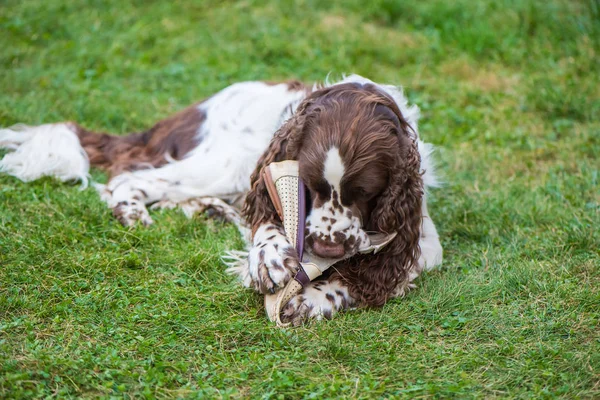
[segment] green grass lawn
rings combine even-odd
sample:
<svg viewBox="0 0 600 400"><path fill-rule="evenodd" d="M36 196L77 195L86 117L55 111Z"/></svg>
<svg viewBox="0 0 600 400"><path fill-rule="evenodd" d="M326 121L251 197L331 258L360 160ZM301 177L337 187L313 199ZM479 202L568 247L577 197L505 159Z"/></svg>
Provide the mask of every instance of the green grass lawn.
<svg viewBox="0 0 600 400"><path fill-rule="evenodd" d="M600 2L596 0L466 0L238 1L137 1L3 0L0 6L0 126L74 120L91 129L122 133L148 128L150 124L236 81L297 78L307 82L322 80L329 73L357 72L379 82L402 84L422 110L421 136L439 147L438 158L445 186L432 192L430 207L445 249L444 267L419 279L418 290L377 310L355 310L328 321L288 330L277 329L265 319L261 297L237 285L218 258L225 249L242 246L235 229L201 217L189 221L177 210L153 214L155 226L123 229L94 192L45 178L30 185L0 174L0 398L59 397L173 397L358 398L389 397L528 398L600 398ZM94 179L103 182L107 176L94 170Z"/></svg>

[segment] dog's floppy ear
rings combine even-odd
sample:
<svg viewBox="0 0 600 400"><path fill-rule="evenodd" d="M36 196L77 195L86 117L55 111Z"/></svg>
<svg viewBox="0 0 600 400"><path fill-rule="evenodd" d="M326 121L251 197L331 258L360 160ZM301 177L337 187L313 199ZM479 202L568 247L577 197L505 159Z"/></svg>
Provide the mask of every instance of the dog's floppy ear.
<svg viewBox="0 0 600 400"><path fill-rule="evenodd" d="M281 128L277 131L272 139L268 148L260 158L254 171L251 176L251 187L246 197L242 211L244 216L251 225L253 235L261 224L268 222L273 222L277 215L274 206L269 197L265 181L263 175L264 168L273 162L296 159L302 143L302 140L307 118L307 109L311 103L310 98L300 104L294 115L283 124Z"/></svg>
<svg viewBox="0 0 600 400"><path fill-rule="evenodd" d="M394 166L390 171L390 175L388 187L380 196L376 206L370 217L369 225L373 229L387 233L398 232L398 239L402 239L406 244L405 248L414 248L418 243L420 235L421 204L424 192L422 176L420 172L420 166L421 162L416 135L404 118L393 100L389 98L383 105L389 108L398 120L394 121L396 125L397 150L395 154Z"/></svg>

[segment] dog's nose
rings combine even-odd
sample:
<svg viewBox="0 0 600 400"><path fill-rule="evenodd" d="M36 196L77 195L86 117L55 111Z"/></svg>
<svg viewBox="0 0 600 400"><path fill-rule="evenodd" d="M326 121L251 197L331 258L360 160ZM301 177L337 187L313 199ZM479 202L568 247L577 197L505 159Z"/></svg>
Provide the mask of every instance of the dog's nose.
<svg viewBox="0 0 600 400"><path fill-rule="evenodd" d="M343 257L345 254L344 244L339 244L321 241L322 240L316 240L313 245L312 248L313 253L318 256L324 258L338 259Z"/></svg>

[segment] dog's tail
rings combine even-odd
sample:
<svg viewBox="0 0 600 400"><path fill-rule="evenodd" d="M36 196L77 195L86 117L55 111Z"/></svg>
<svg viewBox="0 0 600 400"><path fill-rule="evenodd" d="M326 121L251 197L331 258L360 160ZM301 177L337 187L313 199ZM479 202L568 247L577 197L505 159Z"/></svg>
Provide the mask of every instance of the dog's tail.
<svg viewBox="0 0 600 400"><path fill-rule="evenodd" d="M206 115L195 104L167 119L161 121L148 130L123 136L117 136L89 131L73 122L66 122L36 126L16 125L10 128L0 129L0 149L15 150L4 156L0 163L0 171L14 176L23 181L32 181L45 176L53 176L62 181L79 181L87 187L90 165L105 170L111 177L126 171L152 167L159 167L173 160L182 159L194 149L200 141L199 130Z"/></svg>
<svg viewBox="0 0 600 400"><path fill-rule="evenodd" d="M14 150L0 159L0 171L11 175L25 182L33 181L44 176L52 176L62 181L80 181L83 187L87 187L90 165L105 170L111 177L127 170L161 166L173 159L178 159L185 155L195 144L193 127L173 129L171 125L158 124L148 131L121 136L91 132L73 122L66 122L29 127L23 124L0 130L0 149ZM180 141L165 137L165 133L180 136Z"/></svg>
<svg viewBox="0 0 600 400"><path fill-rule="evenodd" d="M75 123L56 123L32 127L24 125L16 125L10 128L0 130L0 148L15 151L7 153L0 162L0 171L12 175L25 182L36 180L44 176L53 176L62 181L80 181L83 187L87 187L90 163L90 159L86 150L82 144L79 132L84 132ZM88 131L81 136L92 135Z"/></svg>
<svg viewBox="0 0 600 400"><path fill-rule="evenodd" d="M37 126L17 125L4 129L0 129L0 149L14 150L7 154L0 161L0 171L11 175L27 183L45 176L52 176L64 182L69 181L80 181L83 188L87 187L88 183L90 165L101 168L114 174L115 160L110 156L111 150L129 148L138 143L140 134L134 134L127 136L114 136L102 133L91 132L72 122L39 125Z"/></svg>

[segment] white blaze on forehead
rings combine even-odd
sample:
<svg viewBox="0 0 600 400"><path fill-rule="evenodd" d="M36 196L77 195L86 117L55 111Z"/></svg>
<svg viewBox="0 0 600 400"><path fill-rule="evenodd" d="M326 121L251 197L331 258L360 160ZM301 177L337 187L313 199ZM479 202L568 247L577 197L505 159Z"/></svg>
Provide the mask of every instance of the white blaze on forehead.
<svg viewBox="0 0 600 400"><path fill-rule="evenodd" d="M343 162L337 147L333 147L327 152L324 164L324 171L323 173L324 177L328 182L331 185L339 192L340 188L340 184L344 173L344 167Z"/></svg>

